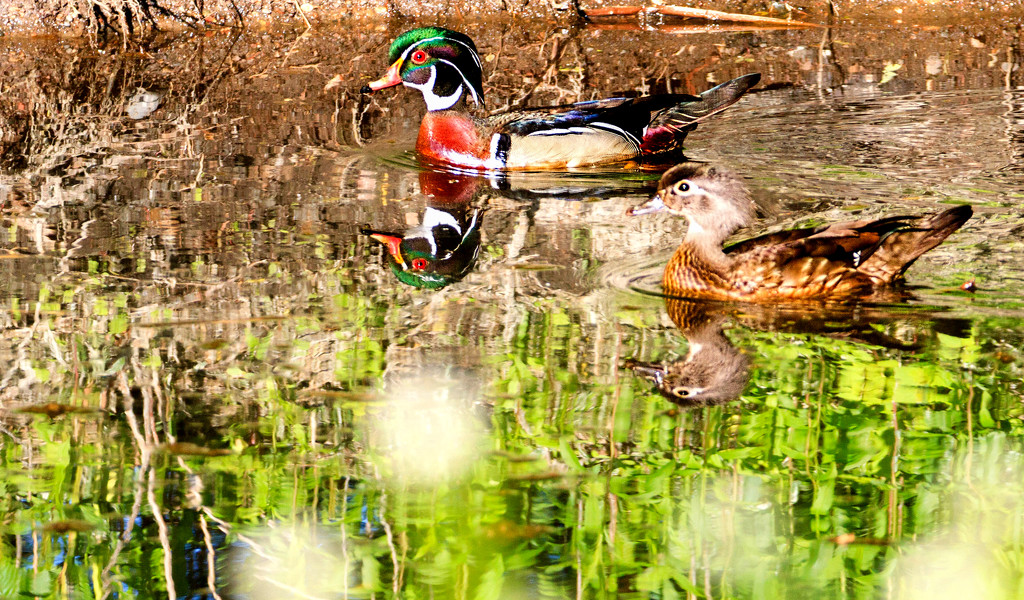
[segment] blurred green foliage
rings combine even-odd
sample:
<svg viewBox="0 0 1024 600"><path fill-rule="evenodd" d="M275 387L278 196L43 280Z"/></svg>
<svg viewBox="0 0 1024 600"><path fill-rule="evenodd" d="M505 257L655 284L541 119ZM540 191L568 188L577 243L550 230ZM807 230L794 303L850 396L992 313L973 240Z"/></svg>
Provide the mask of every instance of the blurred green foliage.
<svg viewBox="0 0 1024 600"><path fill-rule="evenodd" d="M491 305L443 300L419 308L422 319L410 329L407 311L393 303L345 290L354 274L343 268L322 274L323 311L295 317L252 316L235 321L187 320L181 310L133 311L132 293L113 290L85 309L78 300L103 288L47 290L36 304L10 307L41 318L21 331L35 351L20 368L26 387L47 391L42 399L77 411L48 413L44 402L9 416L0 442L3 530L0 546L0 596L65 597L198 595L212 582L225 593L256 598L292 593L342 597L563 598L667 598L918 597L934 578L948 577L947 551L962 549L958 579L984 585L989 598L1017 598L1024 573L1021 359L999 334L1016 320L979 317L957 335L942 333L926 318L883 326L925 342L919 351L897 350L831 337L729 327L731 343L752 358L752 376L740 400L721 405L678 408L619 365L626 356L668 359L686 355L686 340L659 318L660 301L627 295L611 299L616 320L592 319L576 305L554 298L519 305L512 324ZM413 446L412 470L402 460L411 415L413 429L429 430L425 446ZM473 336L469 323L505 323L507 335ZM74 310L77 327L56 320Z"/></svg>

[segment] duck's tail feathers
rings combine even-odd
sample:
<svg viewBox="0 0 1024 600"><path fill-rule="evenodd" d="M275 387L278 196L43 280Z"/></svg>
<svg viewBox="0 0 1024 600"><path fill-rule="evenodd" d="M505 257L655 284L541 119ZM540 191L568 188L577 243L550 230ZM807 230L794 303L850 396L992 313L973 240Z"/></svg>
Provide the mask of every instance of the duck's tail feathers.
<svg viewBox="0 0 1024 600"><path fill-rule="evenodd" d="M751 88L758 83L761 77L760 73L752 73L730 80L702 93L695 99L680 103L665 109L655 115L645 133L643 141L643 152L650 154L680 149L686 134L696 127L697 123L727 108L736 102Z"/></svg>
<svg viewBox="0 0 1024 600"><path fill-rule="evenodd" d="M946 238L961 227L974 214L970 205L959 205L937 214L924 217L910 227L895 232L884 238L871 255L865 257L858 270L872 277L888 284L900 279L904 273L920 256L939 245Z"/></svg>

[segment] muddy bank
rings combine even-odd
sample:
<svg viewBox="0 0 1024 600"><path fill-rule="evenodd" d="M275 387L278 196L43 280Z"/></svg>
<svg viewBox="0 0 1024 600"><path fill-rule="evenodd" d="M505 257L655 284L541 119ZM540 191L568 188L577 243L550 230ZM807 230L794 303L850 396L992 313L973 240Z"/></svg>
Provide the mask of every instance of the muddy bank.
<svg viewBox="0 0 1024 600"><path fill-rule="evenodd" d="M273 158L266 147L290 148L296 145L335 151L411 141L423 108L417 95L390 91L368 97L357 92L361 86L383 72L389 40L416 21L390 24L382 21L362 28L320 28L313 32L212 30L163 35L150 40L142 51L94 48L65 39L0 37L0 168L19 170L22 182L71 169L120 168L119 164L149 157L181 160L242 154L255 166ZM512 107L571 102L624 93L698 92L716 83L753 71L763 73L761 89L783 88L831 96L871 91L908 93L913 91L1000 87L1009 89L1022 84L1020 29L996 23L935 28L916 27L815 29L722 33L696 27L652 34L623 28L559 28L511 20L465 23L460 27L474 36L484 58L488 110L498 111ZM46 187L30 186L43 195L32 202L52 202ZM245 148L247 140L264 140L259 148ZM118 165L104 163L104 157L116 154ZM68 198L68 181L62 181L62 198Z"/></svg>
<svg viewBox="0 0 1024 600"><path fill-rule="evenodd" d="M314 32L213 30L164 35L149 41L143 51L101 50L64 39L0 37L0 168L18 171L21 182L79 169L113 168L147 158L184 160L242 155L254 166L274 158L267 148L319 148L331 151L393 145L412 140L423 104L414 94L390 91L368 97L357 92L362 85L382 72L389 40L412 23L379 23L358 29L320 28ZM571 102L624 93L698 92L717 82L755 71L763 73L761 89L786 88L802 93L836 95L875 91L888 93L971 88L1012 88L1021 84L1021 33L1014 26L993 23L939 28L855 28L723 33L694 28L659 34L620 29L549 27L515 21L482 21L461 26L475 38L484 58L488 110L498 111L512 107ZM25 194L41 194L28 203L56 201L46 186L31 185ZM60 184L62 200L86 180L63 179ZM259 148L246 148L247 140L263 140ZM749 101L752 105L769 96L755 93ZM104 162L116 154L116 165Z"/></svg>
<svg viewBox="0 0 1024 600"><path fill-rule="evenodd" d="M323 26L355 20L374 20L429 19L434 22L451 23L473 19L498 17L555 19L573 22L582 14L615 6L651 7L665 3L623 0L435 0L428 2L409 0L86 0L79 2L59 2L55 0L9 0L0 4L0 35L55 33L77 37L93 37L99 32L110 34L127 33L136 38L143 37L155 31L224 26L235 28L279 26L289 23L300 27ZM885 25L907 23L931 26L957 23L979 25L989 22L1018 23L1022 9L1019 3L1011 0L940 2L929 0L894 0L878 2L859 0L818 0L802 3L777 2L762 0L714 0L670 3L681 6L820 23ZM681 22L680 19L653 16L639 19L645 27ZM637 19L618 19L635 23ZM102 40L111 41L108 34Z"/></svg>

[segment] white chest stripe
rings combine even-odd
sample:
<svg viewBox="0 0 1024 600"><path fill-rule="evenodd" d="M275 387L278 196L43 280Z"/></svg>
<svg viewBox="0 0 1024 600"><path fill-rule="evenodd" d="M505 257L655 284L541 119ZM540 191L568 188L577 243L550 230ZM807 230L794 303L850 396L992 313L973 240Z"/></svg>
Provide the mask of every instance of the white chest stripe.
<svg viewBox="0 0 1024 600"><path fill-rule="evenodd" d="M427 240L431 248L431 252L434 256L438 256L438 249L433 233L433 229L441 225L447 225L453 228L459 235L463 235L463 231L458 222L451 214L428 206L423 215L423 220L420 225L406 232L405 239L411 239L418 238Z"/></svg>

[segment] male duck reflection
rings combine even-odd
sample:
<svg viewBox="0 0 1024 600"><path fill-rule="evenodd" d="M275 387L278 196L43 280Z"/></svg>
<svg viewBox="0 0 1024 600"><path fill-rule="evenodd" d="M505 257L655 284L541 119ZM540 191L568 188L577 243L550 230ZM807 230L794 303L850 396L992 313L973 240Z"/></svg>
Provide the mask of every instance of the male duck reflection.
<svg viewBox="0 0 1024 600"><path fill-rule="evenodd" d="M672 94L634 98L615 98L503 113L482 120L467 113L468 100L481 107L484 101L481 61L473 41L465 34L435 26L406 31L393 42L389 51L390 66L383 77L361 88L364 94L401 84L421 91L428 110L422 121L416 147L418 153L427 160L473 169L553 169L623 162L631 159L664 156L681 151L683 139L702 120L730 106L761 79L759 74L748 74L696 95Z"/></svg>
<svg viewBox="0 0 1024 600"><path fill-rule="evenodd" d="M361 231L386 246L385 262L400 281L414 287L436 290L460 280L471 271L478 256L481 242L480 229L484 209L472 205L478 184L473 178L428 172L424 172L420 174L420 189L433 199L422 213L420 223L401 235L366 229Z"/></svg>
<svg viewBox="0 0 1024 600"><path fill-rule="evenodd" d="M856 221L766 234L722 249L722 242L738 228L748 225L754 214L754 205L747 190L738 177L721 168L699 163L682 163L667 171L661 178L657 194L645 205L631 209L628 214L636 215L665 210L688 219L687 236L671 258L663 274L662 286L667 294L691 298L754 301L818 299L843 299L882 297L918 257L940 244L944 239L963 225L972 215L971 206L957 206L940 213L923 217L895 216L872 221Z"/></svg>
<svg viewBox="0 0 1024 600"><path fill-rule="evenodd" d="M483 209L464 206L450 207L444 206L428 206L423 212L420 224L406 231L402 236L364 229L363 233L384 244L387 248L386 261L397 278L407 285L428 289L440 289L463 278L471 271L479 253L480 245L480 226Z"/></svg>

